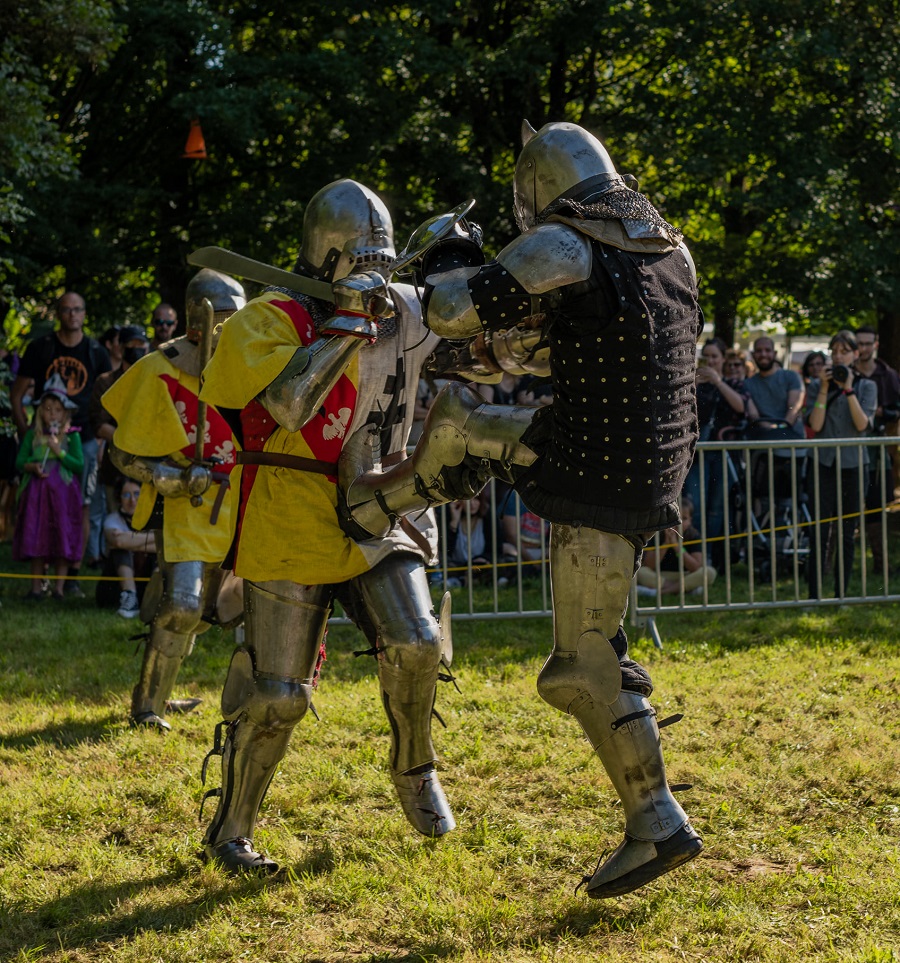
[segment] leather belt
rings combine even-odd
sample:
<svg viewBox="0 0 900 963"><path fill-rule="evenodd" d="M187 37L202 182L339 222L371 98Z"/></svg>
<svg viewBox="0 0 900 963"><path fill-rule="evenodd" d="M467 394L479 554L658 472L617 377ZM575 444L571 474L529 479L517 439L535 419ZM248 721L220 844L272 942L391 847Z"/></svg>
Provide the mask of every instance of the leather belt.
<svg viewBox="0 0 900 963"><path fill-rule="evenodd" d="M216 525L226 493L230 487L230 483L229 476L221 473L212 472L212 480L214 484L218 484L219 487L214 500L210 516L210 525Z"/></svg>
<svg viewBox="0 0 900 963"><path fill-rule="evenodd" d="M239 451L236 458L238 464L258 465L280 467L326 475L336 475L338 470L337 463L331 463L289 454L273 452Z"/></svg>

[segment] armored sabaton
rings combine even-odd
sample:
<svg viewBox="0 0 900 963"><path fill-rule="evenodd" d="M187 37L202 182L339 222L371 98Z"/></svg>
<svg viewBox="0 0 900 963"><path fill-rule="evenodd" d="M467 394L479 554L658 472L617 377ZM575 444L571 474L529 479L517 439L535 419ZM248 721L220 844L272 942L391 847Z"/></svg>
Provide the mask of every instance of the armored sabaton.
<svg viewBox="0 0 900 963"><path fill-rule="evenodd" d="M678 522L677 502L696 437L694 359L699 320L694 266L678 232L617 174L603 145L587 132L570 124L549 124L538 133L528 128L515 176L516 218L523 233L487 265L473 248L470 266L459 267L466 239L459 239L450 271L438 256L424 258L426 324L443 338L501 340L484 367L505 368L506 348L522 344L524 332L540 326L547 344L555 404L539 410L487 405L470 389L451 383L438 395L411 460L390 471L364 470L374 459L365 437L348 445L341 473L347 513L352 521L373 534L388 530L399 516L474 493L490 475L512 481L529 508L552 522L550 557L554 615L554 648L537 680L541 698L579 721L623 802L625 841L583 881L589 897L614 897L634 889L697 855L703 844L667 784L648 673L628 657L623 621L631 582L648 534ZM478 343L469 354L484 359Z"/></svg>

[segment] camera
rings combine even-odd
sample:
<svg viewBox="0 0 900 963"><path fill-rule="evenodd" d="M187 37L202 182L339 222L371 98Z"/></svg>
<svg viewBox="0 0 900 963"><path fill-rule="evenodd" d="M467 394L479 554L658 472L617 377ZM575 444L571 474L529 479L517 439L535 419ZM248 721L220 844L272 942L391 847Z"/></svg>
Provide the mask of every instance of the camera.
<svg viewBox="0 0 900 963"><path fill-rule="evenodd" d="M849 376L849 368L844 365L835 365L832 370L832 381L840 385L845 383Z"/></svg>

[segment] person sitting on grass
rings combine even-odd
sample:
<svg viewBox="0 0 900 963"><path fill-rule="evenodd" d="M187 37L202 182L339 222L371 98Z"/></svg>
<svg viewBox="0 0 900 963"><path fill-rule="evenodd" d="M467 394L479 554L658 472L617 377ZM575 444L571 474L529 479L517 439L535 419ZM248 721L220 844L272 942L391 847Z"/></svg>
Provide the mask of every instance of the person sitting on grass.
<svg viewBox="0 0 900 963"><path fill-rule="evenodd" d="M137 589L136 577L148 577L155 567L156 543L153 530L135 531L131 525L141 488L140 483L121 475L116 481L114 488L118 509L107 515L104 521L104 537L108 553L108 562L104 569L104 575L115 575L118 579L118 616L130 619L139 615L141 593ZM97 601L102 606L105 593L100 587L106 584L101 582L98 586Z"/></svg>
<svg viewBox="0 0 900 963"><path fill-rule="evenodd" d="M682 495L680 505L682 520L681 525L664 531L660 536L659 548L649 547L644 549L641 565L636 576L639 594L656 595L660 593L664 595L677 594L681 592L702 594L704 584L711 587L717 576L717 569L704 563L700 534L693 525L693 501L688 495Z"/></svg>
<svg viewBox="0 0 900 963"><path fill-rule="evenodd" d="M447 565L457 573L446 581L447 587L462 587L467 584L468 566L472 565L472 578L475 583L486 582L490 579L492 565L496 561L495 542L495 528L489 516L490 504L486 494L472 496L468 501L456 500L448 504L447 539ZM504 555L514 550L514 546L503 544Z"/></svg>
<svg viewBox="0 0 900 963"><path fill-rule="evenodd" d="M17 495L17 516L12 548L13 558L18 561L30 560L31 588L25 599L38 602L44 598L43 583L48 561L57 576L50 596L57 601L63 600L63 586L70 565L77 565L81 558L83 544L80 476L84 465L82 446L76 429L72 429L70 412L77 407L68 398L62 378L55 373L48 381L37 401L33 421L22 441L16 460L16 470L22 476Z"/></svg>

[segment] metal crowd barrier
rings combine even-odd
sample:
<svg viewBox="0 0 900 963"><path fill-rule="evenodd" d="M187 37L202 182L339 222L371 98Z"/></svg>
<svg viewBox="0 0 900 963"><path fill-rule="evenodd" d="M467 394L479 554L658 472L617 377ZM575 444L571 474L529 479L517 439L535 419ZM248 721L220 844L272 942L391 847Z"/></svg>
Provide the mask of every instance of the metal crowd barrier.
<svg viewBox="0 0 900 963"><path fill-rule="evenodd" d="M696 460L702 478L715 462L714 484L720 486L724 510L721 533L712 532L707 514L712 490L701 484L700 504L694 507L694 523L701 537L693 544L686 541L676 546L720 558L716 579L687 592L682 585L685 574L682 554L676 571L657 571L658 587L648 595L633 583L629 607L631 625L645 628L657 646L662 647L656 619L675 612L742 611L794 607L822 607L878 601L900 601L900 592L891 591L888 517L895 507L888 449L897 447L897 438L881 437L849 440L802 440L706 442L698 445ZM492 525L496 560L488 565L450 564L447 555L447 508L437 509L440 538L440 561L428 574L436 595L449 588L453 595L453 617L462 620L551 616L547 531L541 530L541 558L533 562L522 562L521 504L513 493L493 481L482 493L490 504L485 523ZM850 486L862 510L847 509L847 489L838 488L835 512L828 516L822 509L824 471L818 464L817 449L836 448L836 468L850 460L847 450L868 451L875 488L867 492L865 468L853 469ZM852 575L848 590L811 600L808 596L808 568L816 565L821 597L832 594L835 568L841 580L848 569ZM831 527L854 526L856 551L852 567L839 537L830 550L827 536ZM501 512L504 506L514 520L515 558L503 558ZM873 538L882 549L877 572L869 553ZM668 546L661 532L648 547L664 550ZM676 592L662 591L666 580L677 582ZM867 493L871 505L874 497L878 507L865 508ZM471 511L466 503L464 517Z"/></svg>
<svg viewBox="0 0 900 963"><path fill-rule="evenodd" d="M841 439L706 442L698 445L696 462L703 480L714 467L713 486L701 485L700 505L695 506L694 526L701 532L697 543L682 546L720 562L714 583L705 582L689 592L683 589L685 573L681 552L677 572L657 572L658 584L654 593L632 586L631 624L646 627L657 646L662 647L656 620L666 613L700 611L740 611L795 607L814 608L900 600L900 594L890 586L889 514L896 510L889 449L896 449L897 438ZM819 448L835 448L834 472L849 476L837 487L832 509L823 508L829 472L819 464ZM711 530L708 507L715 492L725 506L720 533ZM810 572L816 573L819 591L817 598L809 598ZM855 558L847 558L843 534L852 535ZM677 586L675 592L662 591L668 575ZM653 546L665 550L663 535L656 535ZM863 465L863 452L868 452L868 466ZM857 460L859 467L842 467Z"/></svg>

